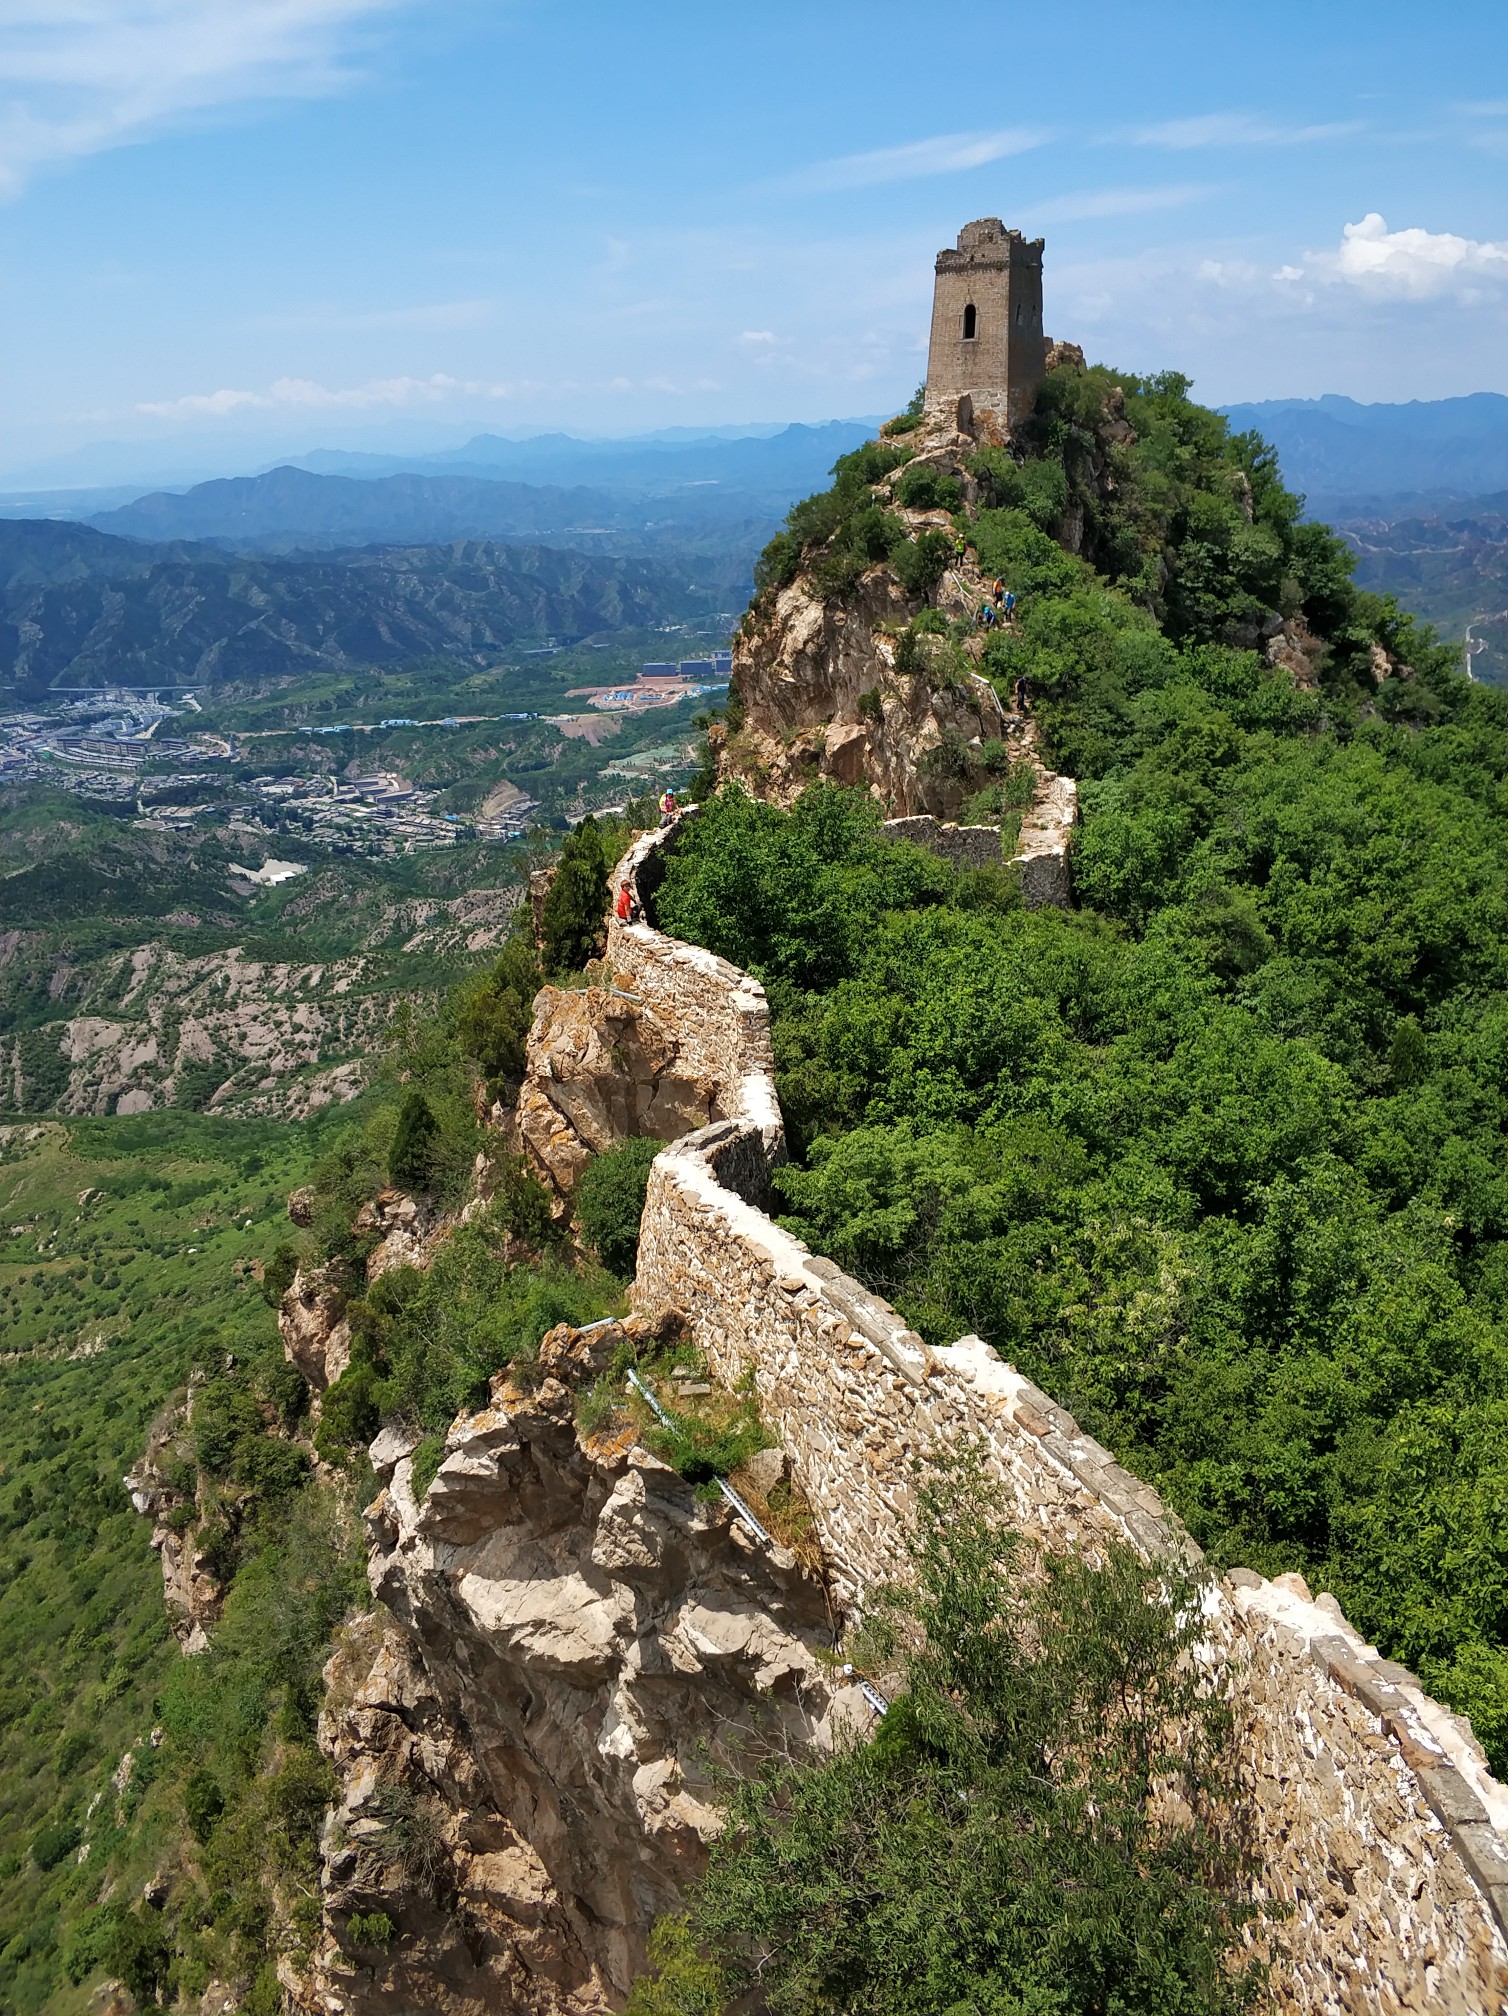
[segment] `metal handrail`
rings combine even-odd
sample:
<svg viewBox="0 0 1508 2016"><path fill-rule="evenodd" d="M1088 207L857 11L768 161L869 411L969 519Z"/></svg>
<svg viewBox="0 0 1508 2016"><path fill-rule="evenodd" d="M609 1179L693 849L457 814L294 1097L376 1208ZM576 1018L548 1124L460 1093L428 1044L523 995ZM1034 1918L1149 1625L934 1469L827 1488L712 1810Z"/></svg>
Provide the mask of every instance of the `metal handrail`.
<svg viewBox="0 0 1508 2016"><path fill-rule="evenodd" d="M716 1478L719 1490L736 1515L760 1541L771 1547L776 1543L738 1493L723 1478ZM884 1718L891 1704L872 1682L860 1675L850 1663L843 1667L844 1677L857 1680L862 1697L877 1716ZM675 1425L668 1412L641 1378L635 1368L629 1367L627 1373L628 1384L647 1404L664 1427L673 1432Z"/></svg>
<svg viewBox="0 0 1508 2016"><path fill-rule="evenodd" d="M756 1538L768 1547L775 1544L773 1538L739 1494L722 1477L715 1480L725 1501ZM674 1433L675 1423L657 1398L640 1377L635 1368L629 1367L627 1374L629 1384L645 1401L665 1428Z"/></svg>

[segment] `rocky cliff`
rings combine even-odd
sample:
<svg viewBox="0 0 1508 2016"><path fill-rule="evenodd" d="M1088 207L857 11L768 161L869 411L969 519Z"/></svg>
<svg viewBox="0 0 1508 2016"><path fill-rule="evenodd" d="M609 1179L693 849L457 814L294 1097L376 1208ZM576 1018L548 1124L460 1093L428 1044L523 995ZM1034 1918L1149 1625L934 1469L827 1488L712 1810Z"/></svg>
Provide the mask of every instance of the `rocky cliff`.
<svg viewBox="0 0 1508 2016"><path fill-rule="evenodd" d="M194 1404L203 1382L192 1380L183 1403L169 1408L153 1426L145 1451L123 1480L137 1514L152 1520L151 1548L159 1556L168 1618L183 1653L192 1656L203 1652L209 1645L209 1630L219 1618L224 1598L221 1564L227 1541L233 1541L241 1520L238 1496L234 1489L213 1491L190 1457Z"/></svg>
<svg viewBox="0 0 1508 2016"><path fill-rule="evenodd" d="M579 1402L623 1349L650 1351L670 1334L665 1325L635 1319L551 1333L525 1386L500 1375L485 1409L455 1421L427 1492L415 1485L415 1436L386 1431L371 1450L381 1489L366 1513L371 1587L381 1609L349 1628L329 1665L320 1737L341 1787L322 1841L323 1932L308 1972L284 1971L297 2007L326 2016L398 2016L398 2012L591 2012L618 2007L643 1956L647 1929L699 1866L717 1811L716 1773L746 1769L772 1749L828 1742L839 1720L869 1714L833 1664L834 1622L824 1581L785 1547L762 1543L650 1452L621 1410L597 1435L578 1425Z"/></svg>
<svg viewBox="0 0 1508 2016"><path fill-rule="evenodd" d="M969 799L997 778L1002 761L1027 766L1036 782L1022 827L1033 836L1015 855L1026 860L1050 852L1064 861L1076 812L1076 787L1043 763L1030 716L1003 703L979 669L986 636L981 629L947 637L910 628L925 609L970 627L993 586L981 576L971 547L958 554L953 520L945 509L907 507L903 478L920 469L957 484L966 508L979 493L968 464L980 442L948 425L931 424L906 438L911 459L870 486L872 505L914 540L931 535L956 550L933 595L907 589L890 561L881 558L840 592L823 587L820 553L809 555L793 580L756 598L734 642L735 731L715 731L721 775L739 779L758 796L787 805L817 779L870 789L893 818L926 815L956 823Z"/></svg>

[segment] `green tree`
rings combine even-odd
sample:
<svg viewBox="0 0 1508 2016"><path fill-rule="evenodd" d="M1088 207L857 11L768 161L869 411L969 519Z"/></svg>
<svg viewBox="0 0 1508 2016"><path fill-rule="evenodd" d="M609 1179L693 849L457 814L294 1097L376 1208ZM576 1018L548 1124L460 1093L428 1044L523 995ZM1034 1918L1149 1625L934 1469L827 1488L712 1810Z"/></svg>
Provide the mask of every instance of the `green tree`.
<svg viewBox="0 0 1508 2016"><path fill-rule="evenodd" d="M879 1603L866 1652L895 1695L872 1740L852 1733L828 1756L769 1764L730 1791L727 1823L683 1918L656 1931L650 1972L632 1991L630 2016L695 2016L747 2005L804 2016L863 2010L877 2016L937 2016L937 2011L1052 2012L1052 2016L1228 2016L1255 2003L1261 1971L1240 1957L1253 1873L1240 1846L1229 1711L1191 1655L1203 1628L1199 1585L1180 1568L1112 1547L1100 1568L1075 1557L1047 1560L1041 1579L1028 1574L983 1475L968 1465L924 1489L913 1551L914 1583Z"/></svg>
<svg viewBox="0 0 1508 2016"><path fill-rule="evenodd" d="M435 1150L440 1126L423 1092L413 1088L407 1095L399 1111L397 1124L388 1158L388 1173L393 1183L422 1191L428 1187L435 1170Z"/></svg>
<svg viewBox="0 0 1508 2016"><path fill-rule="evenodd" d="M167 1979L172 1955L160 1916L149 1907L139 1904L121 1914L113 1925L106 1951L106 1965L118 1976L137 2005L144 2010L155 2006Z"/></svg>
<svg viewBox="0 0 1508 2016"><path fill-rule="evenodd" d="M225 1809L225 1798L218 1781L210 1771L201 1767L192 1772L184 1784L184 1810L190 1833L201 1846L208 1843Z"/></svg>
<svg viewBox="0 0 1508 2016"><path fill-rule="evenodd" d="M632 1278L636 1266L640 1226L651 1165L665 1143L657 1138L645 1137L623 1141L595 1156L579 1178L573 1197L574 1214L584 1236L608 1271L624 1279Z"/></svg>
<svg viewBox="0 0 1508 2016"><path fill-rule="evenodd" d="M947 534L936 528L928 528L915 539L895 547L891 560L896 574L909 593L930 602L948 569L952 555L952 543Z"/></svg>
<svg viewBox="0 0 1508 2016"><path fill-rule="evenodd" d="M604 945L609 876L613 863L608 857L609 836L590 815L581 821L563 844L553 880L542 907L541 930L544 969L554 977L576 972L601 953Z"/></svg>
<svg viewBox="0 0 1508 2016"><path fill-rule="evenodd" d="M530 936L517 928L507 941L490 973L460 989L456 1013L456 1036L464 1052L481 1070L492 1098L511 1098L524 1077L527 1035L532 1022L534 1000L544 978Z"/></svg>
<svg viewBox="0 0 1508 2016"><path fill-rule="evenodd" d="M956 478L927 464L915 463L906 468L897 481L895 491L897 501L907 508L921 510L940 509L956 511L962 503L961 486Z"/></svg>

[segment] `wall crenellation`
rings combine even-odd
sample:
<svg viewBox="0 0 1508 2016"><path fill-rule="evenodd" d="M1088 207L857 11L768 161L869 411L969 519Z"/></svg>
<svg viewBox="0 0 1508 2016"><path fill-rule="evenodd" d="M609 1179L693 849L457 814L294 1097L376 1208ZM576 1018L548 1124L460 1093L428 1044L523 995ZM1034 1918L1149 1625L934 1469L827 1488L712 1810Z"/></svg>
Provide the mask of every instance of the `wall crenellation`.
<svg viewBox="0 0 1508 2016"><path fill-rule="evenodd" d="M769 1171L785 1154L763 989L738 969L641 924L611 922L608 951L615 971L679 1026L719 1085L719 1120L673 1141L652 1165L633 1297L642 1311L679 1310L720 1380L753 1379L765 1420L779 1434L814 1515L835 1585L849 1604L903 1570L918 1464L972 1447L1008 1494L1023 1533L1044 1547L1096 1549L1126 1538L1148 1558L1201 1558L1181 1523L1064 1410L975 1336L932 1350L888 1304L782 1229L763 1211ZM1301 1577L1236 1571L1214 1586L1210 1639L1224 1661L1238 1717L1241 1769L1265 1885L1262 1895L1283 1907L1260 1935L1278 1953L1278 2006L1310 2016L1416 2011L1508 2012L1508 1790L1493 1779L1468 1724L1425 1695L1416 1678L1363 1642L1331 1596L1313 1597ZM666 834L641 838L614 876L651 891Z"/></svg>

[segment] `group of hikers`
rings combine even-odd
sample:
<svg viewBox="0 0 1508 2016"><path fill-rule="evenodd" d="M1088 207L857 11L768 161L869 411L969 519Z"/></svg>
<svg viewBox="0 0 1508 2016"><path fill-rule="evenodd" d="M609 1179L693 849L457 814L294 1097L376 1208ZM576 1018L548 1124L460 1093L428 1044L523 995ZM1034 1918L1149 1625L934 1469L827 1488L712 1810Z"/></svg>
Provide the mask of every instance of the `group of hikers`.
<svg viewBox="0 0 1508 2016"><path fill-rule="evenodd" d="M1013 623L1017 602L1014 592L1007 588L1003 580L998 577L994 580L989 595L978 609L976 620L980 627L991 628L998 622ZM954 542L954 557L956 566L961 571L967 563L969 543L961 533Z"/></svg>

